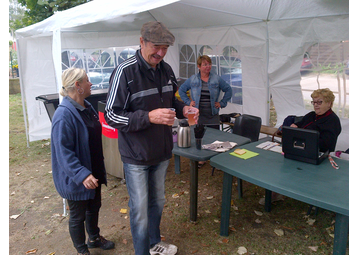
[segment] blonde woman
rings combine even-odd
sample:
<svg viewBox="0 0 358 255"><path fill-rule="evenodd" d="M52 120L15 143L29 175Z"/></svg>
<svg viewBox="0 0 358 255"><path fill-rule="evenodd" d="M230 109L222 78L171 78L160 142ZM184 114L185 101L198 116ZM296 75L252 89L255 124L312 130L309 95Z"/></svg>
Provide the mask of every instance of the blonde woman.
<svg viewBox="0 0 358 255"><path fill-rule="evenodd" d="M105 166L104 166L101 135L101 125L96 112L89 102L84 99L91 95L91 84L84 69L70 68L63 72L62 79L63 86L60 91L60 95L64 96L63 100L55 112L52 122L51 142L53 179L57 190L60 195L67 200L70 209L69 228L69 232L74 246L79 254L90 255L88 248L101 248L106 250L114 248L114 243L105 239L99 234L100 230L98 227L98 217L101 204L101 184L107 184ZM86 244L85 227L89 237Z"/></svg>
<svg viewBox="0 0 358 255"><path fill-rule="evenodd" d="M332 108L335 97L333 93L330 89L326 88L324 89L318 89L314 91L311 95L312 99L311 103L314 107L314 111L312 111L305 115L302 120L295 123L291 124L291 127L295 127L307 129L316 130L320 132L319 145L320 151L324 152L328 150L332 153L335 149L337 139L341 131L341 126L339 118L332 110Z"/></svg>

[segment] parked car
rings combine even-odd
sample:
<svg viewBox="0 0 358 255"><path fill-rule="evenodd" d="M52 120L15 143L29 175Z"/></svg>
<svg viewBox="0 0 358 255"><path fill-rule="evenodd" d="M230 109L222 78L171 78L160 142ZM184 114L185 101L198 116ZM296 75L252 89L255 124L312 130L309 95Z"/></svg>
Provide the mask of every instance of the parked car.
<svg viewBox="0 0 358 255"><path fill-rule="evenodd" d="M300 70L301 74L308 72L311 70L313 65L312 65L309 54L307 51L304 55L304 56L301 66Z"/></svg>
<svg viewBox="0 0 358 255"><path fill-rule="evenodd" d="M101 89L105 89L109 87L109 81L113 68L111 69L105 69L93 70L87 73L90 81L93 85L92 86L92 90Z"/></svg>

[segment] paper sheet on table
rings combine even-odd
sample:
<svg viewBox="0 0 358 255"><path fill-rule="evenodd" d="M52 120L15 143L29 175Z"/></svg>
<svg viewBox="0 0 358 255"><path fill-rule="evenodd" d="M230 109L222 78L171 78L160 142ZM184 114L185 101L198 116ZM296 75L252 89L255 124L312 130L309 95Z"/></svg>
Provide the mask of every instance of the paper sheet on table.
<svg viewBox="0 0 358 255"><path fill-rule="evenodd" d="M236 153L232 152L229 154L240 158L242 159L246 159L245 160L256 156L260 154L255 152L253 152L245 149L241 149L247 152L241 155L236 154Z"/></svg>
<svg viewBox="0 0 358 255"><path fill-rule="evenodd" d="M237 145L237 143L233 142L225 141L227 142L222 142L217 140L210 144L202 145L202 148L218 152L225 152L231 149Z"/></svg>

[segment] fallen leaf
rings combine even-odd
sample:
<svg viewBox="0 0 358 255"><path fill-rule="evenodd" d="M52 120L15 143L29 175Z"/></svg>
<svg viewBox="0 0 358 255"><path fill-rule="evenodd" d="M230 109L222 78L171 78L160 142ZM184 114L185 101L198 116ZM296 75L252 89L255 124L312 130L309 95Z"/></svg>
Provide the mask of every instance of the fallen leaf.
<svg viewBox="0 0 358 255"><path fill-rule="evenodd" d="M193 254L194 254L198 252L200 250L195 250L190 253Z"/></svg>
<svg viewBox="0 0 358 255"><path fill-rule="evenodd" d="M214 196L208 196L207 199L209 200L214 198Z"/></svg>
<svg viewBox="0 0 358 255"><path fill-rule="evenodd" d="M311 250L316 252L318 250L318 246L310 246L307 248L311 249Z"/></svg>
<svg viewBox="0 0 358 255"><path fill-rule="evenodd" d="M127 209L120 209L120 213L125 214L127 213Z"/></svg>
<svg viewBox="0 0 358 255"><path fill-rule="evenodd" d="M13 196L11 195L15 195L15 191L13 191L10 195Z"/></svg>
<svg viewBox="0 0 358 255"><path fill-rule="evenodd" d="M45 195L44 199L48 199L50 197L46 196Z"/></svg>
<svg viewBox="0 0 358 255"><path fill-rule="evenodd" d="M236 232L237 230L233 227L228 228L231 230L229 231L232 231Z"/></svg>
<svg viewBox="0 0 358 255"><path fill-rule="evenodd" d="M262 212L254 210L255 214L259 216L262 216L264 214Z"/></svg>
<svg viewBox="0 0 358 255"><path fill-rule="evenodd" d="M206 213L210 214L211 213L210 210L205 210Z"/></svg>
<svg viewBox="0 0 358 255"><path fill-rule="evenodd" d="M201 244L201 246L206 247L210 247L210 245L206 244Z"/></svg>
<svg viewBox="0 0 358 255"><path fill-rule="evenodd" d="M36 247L35 249L29 250L24 254L35 254L37 251Z"/></svg>
<svg viewBox="0 0 358 255"><path fill-rule="evenodd" d="M239 247L237 253L240 254L246 254L247 253L247 249L246 248L242 246L243 247Z"/></svg>
<svg viewBox="0 0 358 255"><path fill-rule="evenodd" d="M46 254L49 255L55 255L55 252L50 252L52 253Z"/></svg>
<svg viewBox="0 0 358 255"><path fill-rule="evenodd" d="M238 207L236 206L232 206L233 210L238 211Z"/></svg>
<svg viewBox="0 0 358 255"><path fill-rule="evenodd" d="M334 238L334 234L329 234L330 237Z"/></svg>
<svg viewBox="0 0 358 255"><path fill-rule="evenodd" d="M10 216L10 219L17 219L21 214L17 215L14 215Z"/></svg>
<svg viewBox="0 0 358 255"><path fill-rule="evenodd" d="M46 147L50 145L50 142L49 142L42 144L42 148Z"/></svg>
<svg viewBox="0 0 358 255"><path fill-rule="evenodd" d="M226 238L221 241L224 243L228 243L229 241L229 239L226 239Z"/></svg>
<svg viewBox="0 0 358 255"><path fill-rule="evenodd" d="M127 239L123 239L122 243L125 244L129 243L128 242Z"/></svg>
<svg viewBox="0 0 358 255"><path fill-rule="evenodd" d="M49 230L45 232L45 235L49 235L52 231L53 230Z"/></svg>
<svg viewBox="0 0 358 255"><path fill-rule="evenodd" d="M309 225L313 225L316 220L314 219L308 219L307 222Z"/></svg>
<svg viewBox="0 0 358 255"><path fill-rule="evenodd" d="M281 229L275 229L274 231L276 235L281 236L283 236L284 235L284 231Z"/></svg>
<svg viewBox="0 0 358 255"><path fill-rule="evenodd" d="M282 226L283 228L291 230L295 230L293 228Z"/></svg>
<svg viewBox="0 0 358 255"><path fill-rule="evenodd" d="M256 219L255 222L259 224L262 222L258 219Z"/></svg>
<svg viewBox="0 0 358 255"><path fill-rule="evenodd" d="M214 219L215 224L216 223L219 223L220 221L216 219Z"/></svg>
<svg viewBox="0 0 358 255"><path fill-rule="evenodd" d="M174 198L178 198L179 196L179 194L175 193L177 194L173 194L172 197Z"/></svg>

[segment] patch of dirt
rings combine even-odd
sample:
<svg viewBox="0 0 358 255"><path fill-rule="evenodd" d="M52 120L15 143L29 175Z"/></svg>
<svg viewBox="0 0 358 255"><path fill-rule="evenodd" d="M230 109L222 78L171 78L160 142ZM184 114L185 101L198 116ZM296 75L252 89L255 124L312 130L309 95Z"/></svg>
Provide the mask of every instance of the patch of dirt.
<svg viewBox="0 0 358 255"><path fill-rule="evenodd" d="M257 203L264 193L263 189L243 181L244 199L238 200L236 185L233 189L233 204L230 221L230 233L228 237L220 236L220 224L222 184L223 173L219 170L215 170L213 177L211 173L212 169L208 161L199 171L198 222L192 223L189 219L189 192L190 184L189 159L181 158L181 175L174 174L174 158L170 162L166 182L166 201L161 226L162 239L179 247L178 255L237 254L238 247L245 246L248 250L248 254L330 254L333 246L333 240L327 232L326 228L331 226L334 215L329 212L320 213L319 218L313 227L308 225L304 216L308 206L292 199L287 199L274 205L271 213L264 212L264 208ZM24 254L31 249L37 249L36 255L46 255L52 253L58 255L76 254L68 232L68 217L63 217L63 201L56 191L52 180L50 155L44 160L17 166L11 166L9 170L9 216L20 215L15 219L9 219L9 238L10 254ZM115 242L116 246L114 250L106 251L98 249L91 249L91 255L134 254L129 219L128 196L125 184L121 184L121 179L108 175L108 186L102 186L102 207L100 213L99 227L103 236ZM274 233L274 229L284 229L285 236L278 236ZM319 246L318 252L312 252L308 246ZM263 216L256 216L254 210L263 212ZM126 214L119 213L121 209L128 209Z"/></svg>

